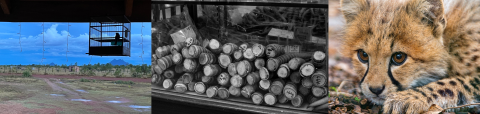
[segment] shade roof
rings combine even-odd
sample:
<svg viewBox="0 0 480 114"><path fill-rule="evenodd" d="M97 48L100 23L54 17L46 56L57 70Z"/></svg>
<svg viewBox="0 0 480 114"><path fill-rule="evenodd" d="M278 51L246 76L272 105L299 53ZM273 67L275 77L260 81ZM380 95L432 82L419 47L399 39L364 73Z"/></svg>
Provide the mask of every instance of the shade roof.
<svg viewBox="0 0 480 114"><path fill-rule="evenodd" d="M130 22L151 22L151 0L0 0L0 21L13 22L90 22L93 17L118 16L126 16Z"/></svg>

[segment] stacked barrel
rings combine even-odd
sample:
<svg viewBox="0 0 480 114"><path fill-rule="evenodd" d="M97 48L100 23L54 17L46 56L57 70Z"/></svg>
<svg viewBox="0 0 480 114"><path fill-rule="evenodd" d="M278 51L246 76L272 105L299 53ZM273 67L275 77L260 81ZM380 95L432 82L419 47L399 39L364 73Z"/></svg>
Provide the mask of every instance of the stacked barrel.
<svg viewBox="0 0 480 114"><path fill-rule="evenodd" d="M295 107L301 107L307 104L327 96L327 89L326 54L321 51L297 53L286 53L283 46L278 44L271 44L265 45L257 43L244 43L240 44L230 43L222 43L215 39L200 41L189 37L186 41L168 46L158 47L153 56L156 60L152 63L154 72L152 82L155 85L181 93L189 91L204 94L209 98L227 99L231 97L243 97L252 101L253 104L262 105L290 104Z"/></svg>

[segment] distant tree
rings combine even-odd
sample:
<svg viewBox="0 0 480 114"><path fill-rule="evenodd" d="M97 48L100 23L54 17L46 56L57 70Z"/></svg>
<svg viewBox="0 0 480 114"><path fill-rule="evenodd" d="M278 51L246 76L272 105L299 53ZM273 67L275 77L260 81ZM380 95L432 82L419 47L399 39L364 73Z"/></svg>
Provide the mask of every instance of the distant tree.
<svg viewBox="0 0 480 114"><path fill-rule="evenodd" d="M151 71L152 66L150 65L148 65L147 72L150 73Z"/></svg>
<svg viewBox="0 0 480 114"><path fill-rule="evenodd" d="M142 64L141 68L144 75L146 75L148 66L146 65L148 64Z"/></svg>
<svg viewBox="0 0 480 114"><path fill-rule="evenodd" d="M106 70L108 70L109 74L114 68L114 66L110 63L106 63L105 68L106 66Z"/></svg>
<svg viewBox="0 0 480 114"><path fill-rule="evenodd" d="M100 71L106 72L104 71L108 70L107 65L103 64L102 63L100 67L102 67L100 69L102 70Z"/></svg>
<svg viewBox="0 0 480 114"><path fill-rule="evenodd" d="M92 69L96 69L94 70L99 71L99 65L98 64L94 64L92 67Z"/></svg>
<svg viewBox="0 0 480 114"><path fill-rule="evenodd" d="M77 62L75 62L75 66L77 66Z"/></svg>
<svg viewBox="0 0 480 114"><path fill-rule="evenodd" d="M33 72L33 70L31 66L27 66L27 70L31 72Z"/></svg>
<svg viewBox="0 0 480 114"><path fill-rule="evenodd" d="M86 69L93 70L93 66L89 65L86 65L88 66L84 66L88 68Z"/></svg>
<svg viewBox="0 0 480 114"><path fill-rule="evenodd" d="M114 67L115 69L119 69L124 66L121 65L115 65Z"/></svg>
<svg viewBox="0 0 480 114"><path fill-rule="evenodd" d="M63 67L64 71L65 73L67 68L68 70L68 66L66 64L62 64L61 67L62 69Z"/></svg>
<svg viewBox="0 0 480 114"><path fill-rule="evenodd" d="M113 66L111 63L107 63L104 65L108 68L106 69L110 69L114 67Z"/></svg>
<svg viewBox="0 0 480 114"><path fill-rule="evenodd" d="M138 73L143 73L143 71L142 66L138 65L139 66L135 66L135 71Z"/></svg>
<svg viewBox="0 0 480 114"><path fill-rule="evenodd" d="M114 76L117 77L121 77L121 74L119 73L121 73L119 69L118 69L114 72Z"/></svg>
<svg viewBox="0 0 480 114"><path fill-rule="evenodd" d="M136 73L135 69L131 69L129 70L132 76L135 76L136 74Z"/></svg>

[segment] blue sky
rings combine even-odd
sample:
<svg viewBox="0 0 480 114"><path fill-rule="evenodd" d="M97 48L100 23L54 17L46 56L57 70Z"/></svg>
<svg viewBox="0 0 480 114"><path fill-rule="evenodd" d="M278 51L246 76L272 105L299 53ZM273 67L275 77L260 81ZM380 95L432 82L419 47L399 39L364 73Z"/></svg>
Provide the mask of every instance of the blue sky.
<svg viewBox="0 0 480 114"><path fill-rule="evenodd" d="M44 23L44 30L41 22L20 23L4 22L0 22L0 65L16 65L20 64L24 65L37 64L41 63L46 64L54 63L59 65L64 64L70 65L76 62L80 65L91 63L92 64L100 63L102 64L107 63L114 59L122 59L127 62L134 65L146 64L150 64L151 56L151 22L137 23L132 23L131 27L132 31L131 36L131 57L117 56L90 56L84 53L88 53L88 45L89 23L70 23L69 31L67 31L68 27L68 23ZM70 36L68 39L68 63L66 54L67 48L67 36L70 32ZM42 52L43 44L42 43L44 37L46 43L44 44L45 52ZM143 56L142 53L142 32L143 30ZM21 39L19 34L20 30L19 24L21 24ZM43 29L45 32L44 36L42 33ZM21 48L19 42L19 38L21 42ZM43 54L45 59L42 59ZM142 30L142 23L144 27Z"/></svg>

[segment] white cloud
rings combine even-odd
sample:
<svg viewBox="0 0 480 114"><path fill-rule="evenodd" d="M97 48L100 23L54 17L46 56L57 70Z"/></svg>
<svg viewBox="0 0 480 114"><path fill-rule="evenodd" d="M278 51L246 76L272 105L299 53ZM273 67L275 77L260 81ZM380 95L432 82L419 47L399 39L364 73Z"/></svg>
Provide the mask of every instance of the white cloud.
<svg viewBox="0 0 480 114"><path fill-rule="evenodd" d="M42 34L41 33L36 35L24 36L21 39L21 44L22 50L29 51L41 51L44 46L46 51L53 51L57 52L57 53L62 51L65 52L67 51L67 40L68 32L66 31L57 31L58 24L54 24L51 26ZM72 35L68 39L69 47L68 47L70 52L88 51L88 38L88 33L84 33L86 34ZM0 49L19 50L20 46L18 38L9 38L7 39L0 39L1 44L7 44L5 45L0 45ZM45 41L44 45L43 41Z"/></svg>

